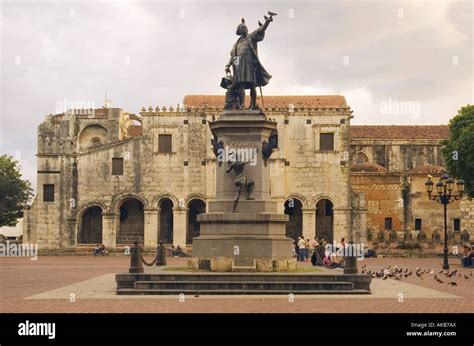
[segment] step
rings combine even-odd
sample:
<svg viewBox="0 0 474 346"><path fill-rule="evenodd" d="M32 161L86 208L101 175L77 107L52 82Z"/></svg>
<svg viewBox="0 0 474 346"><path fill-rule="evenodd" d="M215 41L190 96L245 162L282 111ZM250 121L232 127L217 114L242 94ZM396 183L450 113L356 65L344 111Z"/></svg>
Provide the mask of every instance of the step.
<svg viewBox="0 0 474 346"><path fill-rule="evenodd" d="M316 274L318 275L304 274L295 275L283 273L281 274L267 273L217 273L195 274L172 274L165 273L161 274L148 274L145 279L137 278L137 281L187 281L191 282L208 281L219 281L234 282L253 281L276 282L346 282L350 281L346 275L338 274ZM351 279L356 278L361 281L370 281L370 277L363 275L356 274L351 276Z"/></svg>
<svg viewBox="0 0 474 346"><path fill-rule="evenodd" d="M197 282L181 281L136 281L134 285L134 289L156 289L160 290L177 289L210 290L257 290L270 291L274 290L295 291L328 290L339 290L350 291L354 289L353 283L347 282L293 282L283 281L277 282L255 281L230 282L226 281L201 281Z"/></svg>
<svg viewBox="0 0 474 346"><path fill-rule="evenodd" d="M188 295L287 295L291 293L299 295L337 294L370 294L370 290L360 289L355 289L350 291L342 290L310 290L302 292L293 292L289 290L221 290L223 289L217 290L216 289L208 290L184 289L186 290L172 289L163 290L157 289L129 289L126 288L122 289L117 289L117 295L169 295L176 296L181 294Z"/></svg>

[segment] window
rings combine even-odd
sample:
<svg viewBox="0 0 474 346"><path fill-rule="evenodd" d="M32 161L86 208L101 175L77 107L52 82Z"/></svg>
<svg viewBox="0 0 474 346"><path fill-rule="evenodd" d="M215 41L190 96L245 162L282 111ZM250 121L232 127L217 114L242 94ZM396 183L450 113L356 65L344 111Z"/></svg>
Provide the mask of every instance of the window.
<svg viewBox="0 0 474 346"><path fill-rule="evenodd" d="M392 230L392 218L385 218L385 230Z"/></svg>
<svg viewBox="0 0 474 346"><path fill-rule="evenodd" d="M172 136L167 134L162 134L164 135L159 135L159 145L158 152L161 153L170 153L172 152L171 148L172 140Z"/></svg>
<svg viewBox="0 0 474 346"><path fill-rule="evenodd" d="M416 218L415 221L415 231L421 231L422 229L422 219L420 218Z"/></svg>
<svg viewBox="0 0 474 346"><path fill-rule="evenodd" d="M270 144L274 147L272 148L278 148L278 135L275 131L275 133L272 133L268 140Z"/></svg>
<svg viewBox="0 0 474 346"><path fill-rule="evenodd" d="M454 221L453 225L454 231L455 231L459 232L461 229L461 220L459 219L455 219L452 221Z"/></svg>
<svg viewBox="0 0 474 346"><path fill-rule="evenodd" d="M320 136L320 150L323 151L333 151L334 149L334 134L332 133L321 133Z"/></svg>
<svg viewBox="0 0 474 346"><path fill-rule="evenodd" d="M44 184L43 187L43 201L46 202L54 202L54 185L52 184Z"/></svg>
<svg viewBox="0 0 474 346"><path fill-rule="evenodd" d="M123 158L112 158L112 175L123 175Z"/></svg>

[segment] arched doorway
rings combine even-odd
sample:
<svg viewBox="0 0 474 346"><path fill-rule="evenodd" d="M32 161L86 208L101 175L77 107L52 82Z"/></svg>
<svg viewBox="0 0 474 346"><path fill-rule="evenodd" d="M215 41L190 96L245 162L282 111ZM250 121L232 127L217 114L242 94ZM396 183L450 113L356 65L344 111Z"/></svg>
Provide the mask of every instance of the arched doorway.
<svg viewBox="0 0 474 346"><path fill-rule="evenodd" d="M296 239L303 236L302 227L302 203L299 199L293 198L289 198L284 205L285 209L284 213L289 215L289 221L286 225L286 236L293 239Z"/></svg>
<svg viewBox="0 0 474 346"><path fill-rule="evenodd" d="M87 208L83 214L79 231L77 237L77 244L102 244L102 209L98 206L92 206Z"/></svg>
<svg viewBox="0 0 474 346"><path fill-rule="evenodd" d="M193 238L200 236L200 224L197 220L197 215L201 214L206 212L206 204L200 199L192 199L188 204L188 210L187 231L186 244L192 244Z"/></svg>
<svg viewBox="0 0 474 346"><path fill-rule="evenodd" d="M120 207L119 226L117 234L117 244L130 244L137 239L140 244L144 244L144 208L143 203L139 200L135 198L130 198L123 201Z"/></svg>
<svg viewBox="0 0 474 346"><path fill-rule="evenodd" d="M334 220L333 211L333 205L331 201L327 199L321 199L316 205L316 235L319 239L324 238L328 242L332 243L334 239L333 230L333 218Z"/></svg>
<svg viewBox="0 0 474 346"><path fill-rule="evenodd" d="M169 198L165 198L160 201L159 205L160 211L160 225L159 238L159 242L163 242L165 244L173 244L173 208L174 204Z"/></svg>

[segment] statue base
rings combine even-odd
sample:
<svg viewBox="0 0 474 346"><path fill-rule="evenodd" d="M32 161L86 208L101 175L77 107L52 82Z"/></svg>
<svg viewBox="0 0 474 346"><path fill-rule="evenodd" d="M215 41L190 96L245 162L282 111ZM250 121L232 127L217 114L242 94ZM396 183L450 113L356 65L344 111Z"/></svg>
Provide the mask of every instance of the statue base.
<svg viewBox="0 0 474 346"><path fill-rule="evenodd" d="M270 198L269 165L265 163L262 154L262 142L268 142L271 134L276 131L276 123L267 119L261 110L243 110L241 111L224 111L218 119L210 124L211 132L222 144L223 155L221 155L222 165L216 165L216 199L209 203L208 213L198 215L197 219L200 223L200 236L193 239L193 258L188 265L194 269L204 269L216 271L281 271L296 269L296 262L293 257L292 239L286 237L285 225L288 221L288 215L277 213L277 204ZM245 200L246 194L243 189L235 211L233 209L236 192L236 175L233 171L227 172L228 166L227 160L236 152L240 152L242 162L249 161L243 171L246 181L253 181L254 185L251 194L252 200Z"/></svg>

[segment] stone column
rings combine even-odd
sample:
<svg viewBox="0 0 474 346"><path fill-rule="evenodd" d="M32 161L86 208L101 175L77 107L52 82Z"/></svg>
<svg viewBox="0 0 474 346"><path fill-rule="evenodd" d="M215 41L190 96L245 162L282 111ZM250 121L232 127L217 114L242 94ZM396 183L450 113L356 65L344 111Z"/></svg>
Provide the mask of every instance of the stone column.
<svg viewBox="0 0 474 346"><path fill-rule="evenodd" d="M173 245L175 246L179 245L180 247L184 249L186 245L187 217L187 209L177 208L175 207L173 210Z"/></svg>
<svg viewBox="0 0 474 346"><path fill-rule="evenodd" d="M306 239L310 239L311 242L316 235L315 219L316 209L314 208L302 208L302 219L303 237Z"/></svg>
<svg viewBox="0 0 474 346"><path fill-rule="evenodd" d="M334 218L333 222L334 224L334 240L336 244L340 242L341 238L345 237L347 243L350 239L351 225L351 212L352 208L333 208Z"/></svg>
<svg viewBox="0 0 474 346"><path fill-rule="evenodd" d="M102 241L104 245L108 248L114 249L116 246L116 239L118 223L117 220L119 216L115 213L109 213L103 212L102 217Z"/></svg>
<svg viewBox="0 0 474 346"><path fill-rule="evenodd" d="M66 223L67 223L66 228L66 235L64 239L63 237L62 243L62 247L73 247L73 248L77 247L77 233L79 229L80 225L80 222L78 225L78 221L76 217L68 217Z"/></svg>
<svg viewBox="0 0 474 346"><path fill-rule="evenodd" d="M157 245L158 233L158 208L145 208L144 211L144 248L151 248L156 249Z"/></svg>

